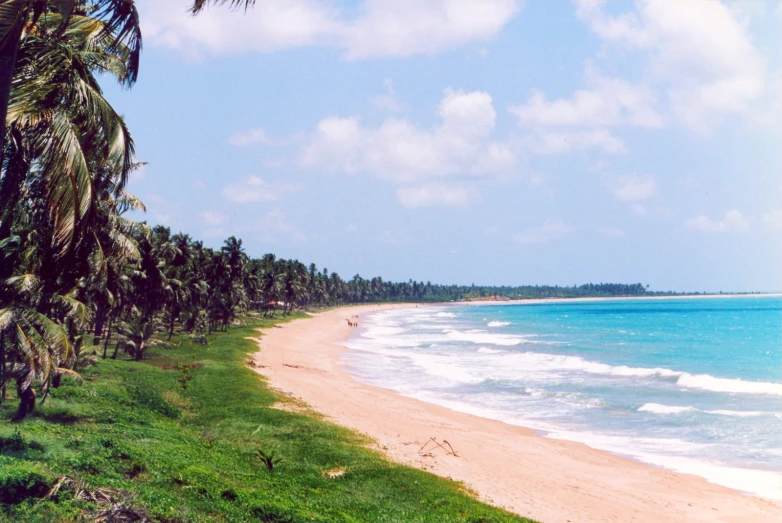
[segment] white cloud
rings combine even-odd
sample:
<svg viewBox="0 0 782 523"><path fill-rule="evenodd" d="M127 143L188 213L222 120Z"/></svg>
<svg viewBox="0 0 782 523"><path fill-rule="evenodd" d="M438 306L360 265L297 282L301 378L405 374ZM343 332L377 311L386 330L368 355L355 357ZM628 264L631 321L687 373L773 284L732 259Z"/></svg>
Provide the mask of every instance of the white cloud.
<svg viewBox="0 0 782 523"><path fill-rule="evenodd" d="M138 6L144 22L145 38L151 45L170 48L192 57L200 57L204 55L222 55L247 51L270 52L316 44L330 38L340 30L335 10L328 3L311 0L260 0L244 14L224 7L211 7L195 18L186 12L193 0L141 0Z"/></svg>
<svg viewBox="0 0 782 523"><path fill-rule="evenodd" d="M314 0L257 0L254 6L245 13L238 13L224 7L213 7L195 18L188 15L187 10L193 0L139 0L139 6L145 25L145 38L154 45L170 48L192 56L215 55L252 51L267 52L321 45L343 49L346 59L360 59L432 54L471 43L490 41L520 9L520 0L394 0L365 0L355 9L346 2L326 2ZM347 17L345 12L356 12L355 16Z"/></svg>
<svg viewBox="0 0 782 523"><path fill-rule="evenodd" d="M777 231L782 231L782 209L775 209L763 214L763 219L767 227L772 230Z"/></svg>
<svg viewBox="0 0 782 523"><path fill-rule="evenodd" d="M385 94L374 96L372 99L372 103L380 109L392 112L398 112L403 109L403 105L399 100L394 89L392 81L387 78L384 80Z"/></svg>
<svg viewBox="0 0 782 523"><path fill-rule="evenodd" d="M211 210L207 210L200 213L199 214L204 225L204 229L202 230L202 234L207 237L217 237L222 236L226 233L224 227L226 220L225 216L219 212Z"/></svg>
<svg viewBox="0 0 782 523"><path fill-rule="evenodd" d="M233 146L238 147L253 145L266 144L270 142L264 129L257 128L235 132L229 139L229 144Z"/></svg>
<svg viewBox="0 0 782 523"><path fill-rule="evenodd" d="M251 176L247 178L223 187L222 194L227 200L237 203L256 203L274 201L280 200L284 194L298 190L301 186L298 184L274 181L269 182L257 176Z"/></svg>
<svg viewBox="0 0 782 523"><path fill-rule="evenodd" d="M345 227L345 231L351 233L357 232L359 229L359 227L355 224L350 224Z"/></svg>
<svg viewBox="0 0 782 523"><path fill-rule="evenodd" d="M765 64L758 50L753 46L746 27L728 7L717 0L637 0L635 10L616 15L607 14L604 9L605 0L575 0L577 15L599 36L608 42L646 52L646 78L666 93L673 117L686 126L698 132L706 132L725 115L746 112L749 104L764 92Z"/></svg>
<svg viewBox="0 0 782 523"><path fill-rule="evenodd" d="M562 220L558 221L549 221L540 226L530 228L520 234L514 236L513 240L518 243L527 244L539 244L550 243L572 232L571 228L567 226Z"/></svg>
<svg viewBox="0 0 782 523"><path fill-rule="evenodd" d="M306 235L296 226L290 222L281 210L275 209L264 215L256 225L255 229L260 233L261 240L269 242L275 242L282 237L296 243L306 242Z"/></svg>
<svg viewBox="0 0 782 523"><path fill-rule="evenodd" d="M623 177L619 179L609 187L614 197L624 202L634 203L644 201L656 197L659 191L656 181L650 177L628 176L630 177Z"/></svg>
<svg viewBox="0 0 782 523"><path fill-rule="evenodd" d="M596 233L602 236L609 237L621 237L625 236L624 230L618 227L597 227L595 230Z"/></svg>
<svg viewBox="0 0 782 523"><path fill-rule="evenodd" d="M469 203L473 198L471 193L466 187L440 184L431 184L414 187L400 187L397 191L397 195L400 202L407 207L419 207L440 205L457 206L463 206Z"/></svg>
<svg viewBox="0 0 782 523"><path fill-rule="evenodd" d="M704 215L700 215L690 219L685 222L685 227L690 230L701 232L716 233L730 232L747 230L749 226L748 222L738 210L731 210L726 213L721 221L714 221Z"/></svg>
<svg viewBox="0 0 782 523"><path fill-rule="evenodd" d="M491 40L519 10L520 2L513 0L482 0L478 2L471 0L366 0L363 4L358 17L347 24L342 35L348 59L357 59L420 54L432 54L469 43Z"/></svg>
<svg viewBox="0 0 782 523"><path fill-rule="evenodd" d="M330 117L320 121L309 143L302 150L300 162L303 166L321 171L354 174L364 173L405 186L399 196L409 202L420 198L424 191L420 187L460 178L493 178L502 176L513 170L517 162L515 154L507 144L492 140L496 116L490 94L480 91L466 92L447 89L439 106L440 124L431 129L422 129L407 120L395 118L386 119L379 127L365 127L357 117ZM450 202L458 199L451 190Z"/></svg>
<svg viewBox="0 0 782 523"><path fill-rule="evenodd" d="M397 245L401 243L404 239L404 235L401 231L397 230L384 230L376 238L378 242L393 245Z"/></svg>
<svg viewBox="0 0 782 523"><path fill-rule="evenodd" d="M519 142L522 148L536 154L545 155L560 154L595 149L608 154L622 154L628 151L624 143L608 131L603 129L581 131L536 131L522 138Z"/></svg>
<svg viewBox="0 0 782 523"><path fill-rule="evenodd" d="M621 125L629 125L643 127L661 127L664 122L656 107L656 97L650 88L641 84L632 84L623 79L603 76L589 63L586 68L585 81L589 88L576 91L572 98L548 100L545 94L536 90L525 104L511 105L508 110L518 117L520 125L527 127L601 127Z"/></svg>
<svg viewBox="0 0 782 523"><path fill-rule="evenodd" d="M207 210L200 213L200 216L204 224L208 226L219 226L225 224L225 216L217 211Z"/></svg>

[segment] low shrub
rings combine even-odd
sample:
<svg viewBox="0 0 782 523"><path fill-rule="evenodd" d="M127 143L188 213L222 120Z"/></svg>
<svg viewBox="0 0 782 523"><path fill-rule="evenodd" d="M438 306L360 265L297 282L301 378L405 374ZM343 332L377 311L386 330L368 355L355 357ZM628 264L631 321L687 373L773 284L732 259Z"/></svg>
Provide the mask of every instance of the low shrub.
<svg viewBox="0 0 782 523"><path fill-rule="evenodd" d="M19 463L0 463L0 503L9 504L17 504L29 498L42 498L48 493L54 483L54 478L37 470L29 463L23 462Z"/></svg>

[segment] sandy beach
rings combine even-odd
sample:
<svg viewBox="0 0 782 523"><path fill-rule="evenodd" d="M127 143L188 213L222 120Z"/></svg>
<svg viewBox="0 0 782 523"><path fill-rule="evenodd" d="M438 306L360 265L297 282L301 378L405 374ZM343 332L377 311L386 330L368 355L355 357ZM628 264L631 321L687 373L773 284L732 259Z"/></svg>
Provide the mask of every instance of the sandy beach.
<svg viewBox="0 0 782 523"><path fill-rule="evenodd" d="M576 443L545 438L528 429L453 411L355 381L340 364L340 353L350 350L335 343L347 339L352 332L345 319L354 314L362 315L392 307L392 305L341 308L266 330L258 341L261 349L255 356L256 371L267 378L271 387L302 401L334 422L368 435L390 459L463 482L477 493L482 500L545 523L597 521L672 522L678 521L771 522L782 521L782 504L744 494L708 482L702 478L653 467ZM430 442L430 438L448 442L455 451L456 456Z"/></svg>

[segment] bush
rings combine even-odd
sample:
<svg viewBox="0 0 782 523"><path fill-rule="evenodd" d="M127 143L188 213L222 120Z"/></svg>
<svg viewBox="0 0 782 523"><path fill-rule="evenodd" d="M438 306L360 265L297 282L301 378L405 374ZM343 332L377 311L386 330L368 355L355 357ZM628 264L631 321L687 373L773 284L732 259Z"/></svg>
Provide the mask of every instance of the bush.
<svg viewBox="0 0 782 523"><path fill-rule="evenodd" d="M19 452L23 451L27 449L27 443L18 431L13 434L14 435L8 437L4 437L0 436L0 452Z"/></svg>
<svg viewBox="0 0 782 523"><path fill-rule="evenodd" d="M299 520L286 509L273 504L267 504L254 507L251 511L252 516L265 523L297 523Z"/></svg>
<svg viewBox="0 0 782 523"><path fill-rule="evenodd" d="M127 386L128 393L133 401L136 405L158 413L170 418L175 419L179 417L180 411L168 402L157 392L151 387L145 387L134 384Z"/></svg>
<svg viewBox="0 0 782 523"><path fill-rule="evenodd" d="M9 504L18 504L28 498L40 498L46 495L49 491L54 483L54 478L46 475L36 470L28 463L20 464L7 464L3 463L0 467L0 503Z"/></svg>
<svg viewBox="0 0 782 523"><path fill-rule="evenodd" d="M29 450L44 452L45 450L44 446L38 442L25 440L21 433L17 431L13 435L5 437L0 436L0 453L17 452L23 452Z"/></svg>

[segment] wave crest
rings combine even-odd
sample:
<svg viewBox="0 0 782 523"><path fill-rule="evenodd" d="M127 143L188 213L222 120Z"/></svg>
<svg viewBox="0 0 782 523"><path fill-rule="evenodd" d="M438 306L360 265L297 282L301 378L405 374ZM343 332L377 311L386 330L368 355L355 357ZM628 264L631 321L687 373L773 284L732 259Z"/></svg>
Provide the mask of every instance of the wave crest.
<svg viewBox="0 0 782 523"><path fill-rule="evenodd" d="M510 325L510 322L498 321L491 321L486 325L490 328L493 328L502 327Z"/></svg>

